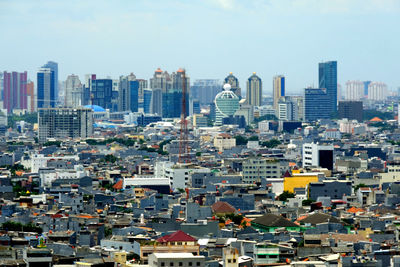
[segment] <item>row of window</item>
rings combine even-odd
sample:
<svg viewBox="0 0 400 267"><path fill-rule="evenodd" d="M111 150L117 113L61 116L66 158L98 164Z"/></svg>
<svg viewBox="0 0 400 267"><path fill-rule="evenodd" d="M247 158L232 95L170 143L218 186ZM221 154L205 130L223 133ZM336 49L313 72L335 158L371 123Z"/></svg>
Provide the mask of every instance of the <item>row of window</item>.
<svg viewBox="0 0 400 267"><path fill-rule="evenodd" d="M197 266L201 266L201 263L200 262L196 262L195 265L194 264L194 262L188 262L188 266ZM163 267L167 266L166 263L167 262L161 262L161 267ZM174 266L174 262L170 262L168 266L172 267ZM183 266L183 262L179 262L177 266Z"/></svg>

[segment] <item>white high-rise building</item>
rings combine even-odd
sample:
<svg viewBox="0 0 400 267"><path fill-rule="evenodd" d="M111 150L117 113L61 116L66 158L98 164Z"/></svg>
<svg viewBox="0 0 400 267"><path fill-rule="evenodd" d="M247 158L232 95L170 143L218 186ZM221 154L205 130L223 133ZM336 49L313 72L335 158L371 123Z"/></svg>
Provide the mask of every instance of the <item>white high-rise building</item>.
<svg viewBox="0 0 400 267"><path fill-rule="evenodd" d="M278 112L277 116L280 121L297 121L298 119L298 110L297 101L293 101L290 97L281 97L278 102Z"/></svg>
<svg viewBox="0 0 400 267"><path fill-rule="evenodd" d="M368 99L374 101L382 101L386 100L388 94L387 90L387 86L385 83L381 82L371 82L368 87Z"/></svg>
<svg viewBox="0 0 400 267"><path fill-rule="evenodd" d="M82 85L78 75L73 74L68 76L66 81L65 84L65 106L68 107L77 107L82 105L82 98L83 96Z"/></svg>
<svg viewBox="0 0 400 267"><path fill-rule="evenodd" d="M348 81L346 84L346 90L345 99L348 100L361 100L364 96L364 83L361 81Z"/></svg>

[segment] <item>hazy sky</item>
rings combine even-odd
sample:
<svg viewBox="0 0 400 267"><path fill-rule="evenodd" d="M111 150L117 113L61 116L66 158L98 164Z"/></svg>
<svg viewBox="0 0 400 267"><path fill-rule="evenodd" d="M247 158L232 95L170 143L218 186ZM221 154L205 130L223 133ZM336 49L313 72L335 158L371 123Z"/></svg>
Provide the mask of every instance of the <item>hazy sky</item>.
<svg viewBox="0 0 400 267"><path fill-rule="evenodd" d="M114 78L134 72L137 77L149 79L158 66L171 72L185 66L191 79L211 78L222 79L231 71L239 78L241 87L245 89L246 79L255 71L263 79L264 91L271 94L272 77L277 74L285 74L288 92L301 92L302 88L318 84L318 61L338 60L338 80L343 86L347 80L373 80L386 82L391 90L400 86L400 0L107 0L64 0L0 0L0 23L1 27L0 56L0 70L17 71L27 70L30 79L36 82L36 70L50 59L59 63L59 80L65 80L68 74L78 74L83 82L86 73L95 73L100 77L110 76Z"/></svg>

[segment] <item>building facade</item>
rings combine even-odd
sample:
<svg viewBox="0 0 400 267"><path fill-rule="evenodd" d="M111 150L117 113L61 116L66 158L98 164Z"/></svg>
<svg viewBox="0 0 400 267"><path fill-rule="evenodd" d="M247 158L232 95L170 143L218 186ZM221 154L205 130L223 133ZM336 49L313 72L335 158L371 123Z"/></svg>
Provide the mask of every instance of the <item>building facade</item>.
<svg viewBox="0 0 400 267"><path fill-rule="evenodd" d="M307 144L303 144L303 167L312 167L310 166L326 168L329 170L332 170L334 161L333 154L334 149L333 145L322 145L314 143L305 143Z"/></svg>
<svg viewBox="0 0 400 267"><path fill-rule="evenodd" d="M242 179L243 183L251 184L256 183L260 183L262 179L274 179L281 178L280 161L276 159L270 158L250 158L243 161L242 165L243 171L243 177Z"/></svg>
<svg viewBox="0 0 400 267"><path fill-rule="evenodd" d="M112 95L113 89L112 91L113 85L113 80L111 79L96 79L96 78L91 80L91 90L90 94L91 104L99 106L105 109L109 109L111 111L113 106L112 103L113 93Z"/></svg>
<svg viewBox="0 0 400 267"><path fill-rule="evenodd" d="M368 100L375 101L382 101L386 100L388 93L387 86L385 83L379 82L371 82L368 86Z"/></svg>
<svg viewBox="0 0 400 267"><path fill-rule="evenodd" d="M6 109L8 113L12 112L14 109L27 110L27 73L26 71L22 73L14 72L3 72L3 103L4 109Z"/></svg>
<svg viewBox="0 0 400 267"><path fill-rule="evenodd" d="M39 135L39 142L44 143L50 138L61 140L65 140L67 138L86 138L93 135L93 111L89 108L40 108L38 111Z"/></svg>
<svg viewBox="0 0 400 267"><path fill-rule="evenodd" d="M364 83L360 81L348 81L346 84L346 90L345 99L348 100L352 100L357 101L362 99L363 97L364 99Z"/></svg>
<svg viewBox="0 0 400 267"><path fill-rule="evenodd" d="M329 98L330 104L330 116L335 112L337 111L337 91L338 87L337 80L337 62L335 61L328 61L330 62L325 62L319 63L319 88L324 89L326 89L326 93Z"/></svg>
<svg viewBox="0 0 400 267"><path fill-rule="evenodd" d="M200 80L195 80L193 85L191 87L191 98L193 99L197 99L201 105L207 105L213 102L215 98L215 97L221 90L222 86L220 81L215 79L198 79Z"/></svg>
<svg viewBox="0 0 400 267"><path fill-rule="evenodd" d="M338 115L340 119L346 118L349 120L357 120L358 122L362 122L363 120L363 102L361 101L339 101Z"/></svg>
<svg viewBox="0 0 400 267"><path fill-rule="evenodd" d="M285 96L285 77L281 75L280 75L273 77L273 91L274 109L277 110L278 110L278 103L281 97L284 96Z"/></svg>
<svg viewBox="0 0 400 267"><path fill-rule="evenodd" d="M331 117L331 112L332 110L330 106L331 101L329 96L327 94L325 89L320 89L306 88L304 95L304 117L305 121L315 121L319 119L327 119Z"/></svg>
<svg viewBox="0 0 400 267"><path fill-rule="evenodd" d="M55 78L55 74L53 70L49 68L42 68L38 71L37 76L37 108L47 108L54 107L56 106L57 98L55 83L56 83Z"/></svg>
<svg viewBox="0 0 400 267"><path fill-rule="evenodd" d="M65 93L64 106L67 107L75 107L82 106L82 85L78 75L73 74L68 76L66 81L65 84Z"/></svg>
<svg viewBox="0 0 400 267"><path fill-rule="evenodd" d="M254 71L253 75L248 78L247 85L247 92L246 99L248 104L254 106L261 106L262 102L262 83L261 78L257 76L255 72Z"/></svg>
<svg viewBox="0 0 400 267"><path fill-rule="evenodd" d="M229 84L225 84L224 87L224 91L221 92L217 94L214 101L215 105L216 114L215 125L217 126L221 126L222 124L223 118L226 118L230 116L233 116L235 113L239 108L239 97L234 94L231 90L230 91L231 87Z"/></svg>
<svg viewBox="0 0 400 267"><path fill-rule="evenodd" d="M228 76L224 79L224 84L228 83L229 84L231 85L231 91L241 99L242 97L241 93L241 89L239 85L239 80L234 76L232 72L230 72Z"/></svg>

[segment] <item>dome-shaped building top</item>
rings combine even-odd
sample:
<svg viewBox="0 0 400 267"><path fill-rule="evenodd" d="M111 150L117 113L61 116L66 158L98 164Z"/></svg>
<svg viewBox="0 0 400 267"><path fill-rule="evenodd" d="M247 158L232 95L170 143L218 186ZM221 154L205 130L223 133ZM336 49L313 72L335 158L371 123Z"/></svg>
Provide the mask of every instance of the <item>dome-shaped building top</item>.
<svg viewBox="0 0 400 267"><path fill-rule="evenodd" d="M107 111L103 108L97 105L87 105L83 107L88 108L89 108L93 110L93 112L103 112Z"/></svg>
<svg viewBox="0 0 400 267"><path fill-rule="evenodd" d="M214 101L215 105L216 116L215 125L218 126L222 125L222 119L230 116L233 116L235 113L239 108L239 98L235 93L230 90L232 85L228 84L223 85L224 91L221 92L217 94Z"/></svg>

